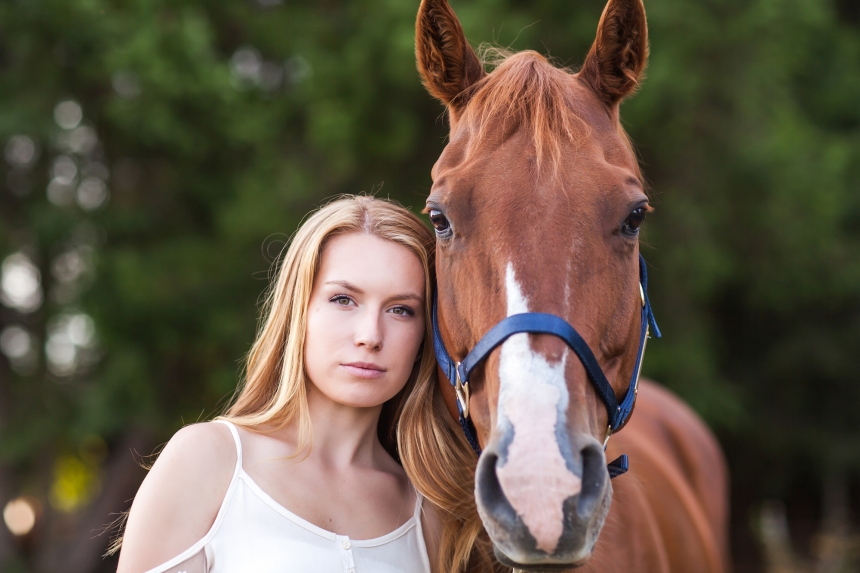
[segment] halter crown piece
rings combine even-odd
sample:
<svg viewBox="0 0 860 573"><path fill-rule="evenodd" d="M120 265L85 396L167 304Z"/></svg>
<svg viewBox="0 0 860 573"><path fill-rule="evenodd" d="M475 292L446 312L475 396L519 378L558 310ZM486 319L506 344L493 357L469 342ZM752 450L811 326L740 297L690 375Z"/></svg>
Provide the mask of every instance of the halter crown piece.
<svg viewBox="0 0 860 573"><path fill-rule="evenodd" d="M620 429L627 423L635 403L644 352L652 328L656 338L661 337L647 294L647 271L644 259L640 254L639 261L641 308L641 332L635 367L627 390L620 403L590 348L573 326L558 316L545 313L533 312L511 315L502 320L487 332L461 362L454 362L442 341L438 325L437 312L438 303L434 293L432 320L435 352L439 366L455 389L459 414L459 421L468 441L477 454L481 453L474 426L469 417L469 374L496 348L511 336L519 333L550 334L561 338L576 354L606 408L609 421L604 441L604 450L612 433ZM628 471L628 457L624 454L607 465L611 479Z"/></svg>

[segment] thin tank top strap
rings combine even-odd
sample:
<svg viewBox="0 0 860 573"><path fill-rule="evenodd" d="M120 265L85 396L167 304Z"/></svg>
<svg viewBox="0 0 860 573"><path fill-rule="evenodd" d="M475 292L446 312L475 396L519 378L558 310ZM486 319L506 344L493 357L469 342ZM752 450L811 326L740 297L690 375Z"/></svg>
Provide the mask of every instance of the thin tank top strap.
<svg viewBox="0 0 860 573"><path fill-rule="evenodd" d="M414 531L416 535L420 554L420 558L423 564L423 572L428 573L432 571L429 554L424 535L424 527L422 521L422 509L424 497L413 485L412 487L416 494L415 512L413 518L415 526Z"/></svg>
<svg viewBox="0 0 860 573"><path fill-rule="evenodd" d="M416 489L412 486L416 494L416 499L414 511L413 515L416 519L420 520L422 508L423 499L424 499L423 495Z"/></svg>
<svg viewBox="0 0 860 573"><path fill-rule="evenodd" d="M242 468L242 447L240 438L237 429L233 423L229 421L228 420L215 420L216 423L221 423L225 425L229 428L234 440L236 447L237 454L236 473Z"/></svg>

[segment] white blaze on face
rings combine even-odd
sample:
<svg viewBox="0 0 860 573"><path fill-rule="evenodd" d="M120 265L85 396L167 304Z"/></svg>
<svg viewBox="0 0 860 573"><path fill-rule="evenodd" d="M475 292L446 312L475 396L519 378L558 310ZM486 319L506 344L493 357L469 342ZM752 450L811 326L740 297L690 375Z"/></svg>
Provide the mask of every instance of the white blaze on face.
<svg viewBox="0 0 860 573"><path fill-rule="evenodd" d="M505 465L496 471L505 495L536 541L538 548L550 554L554 552L563 531L563 504L566 499L579 493L582 481L567 468L556 438L556 424L565 417L569 399L564 373L567 354L557 364L550 364L545 357L530 348L528 334L522 333L510 337L502 344L500 356L500 372L499 419L501 424L505 419L513 428L513 441L509 444ZM511 263L506 268L507 315L529 312L528 303L516 279Z"/></svg>

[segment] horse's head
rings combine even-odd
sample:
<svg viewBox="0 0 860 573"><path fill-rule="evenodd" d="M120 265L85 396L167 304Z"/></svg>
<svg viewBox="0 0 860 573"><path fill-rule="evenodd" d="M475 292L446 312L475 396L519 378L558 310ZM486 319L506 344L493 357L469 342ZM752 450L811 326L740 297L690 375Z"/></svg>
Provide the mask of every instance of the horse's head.
<svg viewBox="0 0 860 573"><path fill-rule="evenodd" d="M418 65L428 91L448 106L451 126L450 140L433 169L434 184L427 205L437 231L439 329L451 356L460 361L500 319L528 311L554 314L570 323L588 344L618 398L625 394L637 361L640 332L638 229L648 208L636 157L618 119L620 100L635 90L647 59L647 33L642 0L610 0L601 18L595 43L578 74L557 68L532 51L506 56L489 75L465 39L456 16L444 0L423 0L418 15L416 41ZM612 491L603 450L609 416L581 362L562 339L551 335L515 334L509 338L471 374L470 414L483 449L476 472L476 498L480 514L501 561L521 569L550 569L582 564L589 558L609 508ZM449 407L456 414L451 388L445 383Z"/></svg>

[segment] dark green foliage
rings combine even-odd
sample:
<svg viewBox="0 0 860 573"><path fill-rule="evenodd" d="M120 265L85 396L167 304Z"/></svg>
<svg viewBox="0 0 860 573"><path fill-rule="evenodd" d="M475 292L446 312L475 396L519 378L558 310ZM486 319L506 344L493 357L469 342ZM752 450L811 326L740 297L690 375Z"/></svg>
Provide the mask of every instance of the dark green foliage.
<svg viewBox="0 0 860 573"><path fill-rule="evenodd" d="M118 456L126 435L140 431L153 447L183 424L213 414L231 394L240 375L240 361L253 339L258 302L271 262L307 211L337 193L376 191L420 210L447 131L441 107L426 95L415 72L413 49L415 2L76 0L14 0L0 4L0 144L19 134L35 140L39 153L27 167L0 167L7 184L0 189L0 258L23 251L40 269L46 302L32 314L0 306L0 330L14 324L29 329L40 356L37 367L0 363L0 505L23 491L48 503L57 456L75 455L93 435L106 439ZM651 344L644 370L686 398L725 439L735 482L745 501L785 495L798 479L819 483L828 473L856 474L860 468L858 355L860 344L860 19L854 2L838 0L646 0L653 57L641 92L622 107L623 121L638 146L656 210L645 226L643 251L651 267L653 302L665 339ZM604 1L462 0L454 4L469 40L536 49L576 69L592 41ZM94 361L65 376L50 372L42 350L55 315L84 312L93 318L97 342L86 350ZM75 159L81 180L106 165L110 200L93 211L47 201L51 164L63 153ZM51 569L48 545L62 545L64 516L49 508L53 525L17 549L0 535L0 563L25 563L33 570ZM57 127L53 108L65 99L77 101L99 144L64 153L71 131ZM52 269L58 257L72 250L90 262L84 274L64 283ZM91 463L96 476L108 467L97 460Z"/></svg>

